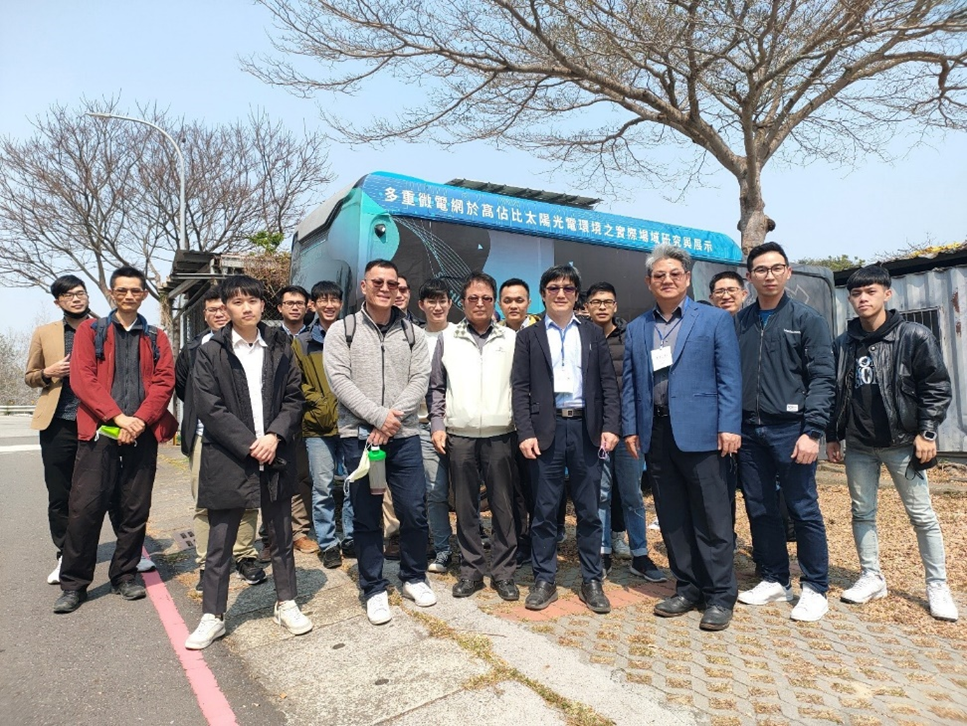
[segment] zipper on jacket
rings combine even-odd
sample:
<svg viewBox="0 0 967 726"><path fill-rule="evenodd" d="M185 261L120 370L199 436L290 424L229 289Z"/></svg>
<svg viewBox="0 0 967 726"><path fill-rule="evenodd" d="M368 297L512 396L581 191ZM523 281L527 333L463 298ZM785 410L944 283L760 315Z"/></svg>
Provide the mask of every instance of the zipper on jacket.
<svg viewBox="0 0 967 726"><path fill-rule="evenodd" d="M762 351L764 340L765 326L760 322L759 326L760 330L760 336L758 353L757 368L756 401L756 425L762 425L760 405L761 389L761 371Z"/></svg>

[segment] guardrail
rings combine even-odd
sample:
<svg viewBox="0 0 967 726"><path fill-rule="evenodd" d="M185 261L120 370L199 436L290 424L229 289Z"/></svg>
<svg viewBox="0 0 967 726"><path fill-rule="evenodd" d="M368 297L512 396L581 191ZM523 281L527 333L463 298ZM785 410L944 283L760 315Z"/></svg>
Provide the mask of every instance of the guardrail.
<svg viewBox="0 0 967 726"><path fill-rule="evenodd" d="M32 414L34 410L34 405L0 405L0 416L15 415Z"/></svg>

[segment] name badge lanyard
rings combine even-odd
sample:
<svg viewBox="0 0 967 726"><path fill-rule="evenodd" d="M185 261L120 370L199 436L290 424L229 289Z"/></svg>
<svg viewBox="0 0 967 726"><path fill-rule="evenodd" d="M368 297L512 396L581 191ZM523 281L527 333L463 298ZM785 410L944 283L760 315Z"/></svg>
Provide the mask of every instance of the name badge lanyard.
<svg viewBox="0 0 967 726"><path fill-rule="evenodd" d="M659 347L660 349L665 347L665 341L678 326L682 321L684 317L679 317L675 324L668 328L664 335L662 334L657 325L656 326L655 330L659 337Z"/></svg>

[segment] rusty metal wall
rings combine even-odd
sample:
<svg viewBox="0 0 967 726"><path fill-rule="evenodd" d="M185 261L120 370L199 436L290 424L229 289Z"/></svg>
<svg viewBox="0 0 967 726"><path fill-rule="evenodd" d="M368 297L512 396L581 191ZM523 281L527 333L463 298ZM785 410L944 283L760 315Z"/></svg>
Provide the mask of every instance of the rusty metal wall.
<svg viewBox="0 0 967 726"><path fill-rule="evenodd" d="M923 310L936 309L939 316L940 344L951 378L953 398L946 420L939 431L938 446L942 453L967 455L967 344L965 344L964 331L967 326L967 267L951 267L894 277L892 286L894 293L890 306L903 313ZM855 317L844 286L836 288L835 297L838 326L837 335L845 330L846 322Z"/></svg>

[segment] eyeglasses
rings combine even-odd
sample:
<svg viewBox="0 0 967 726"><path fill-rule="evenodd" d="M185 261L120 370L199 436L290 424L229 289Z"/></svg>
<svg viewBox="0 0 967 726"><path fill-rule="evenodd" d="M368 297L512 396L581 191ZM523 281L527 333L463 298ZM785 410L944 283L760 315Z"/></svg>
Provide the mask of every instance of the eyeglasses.
<svg viewBox="0 0 967 726"><path fill-rule="evenodd" d="M394 291L401 287L398 280L392 280L373 279L365 281L376 289L380 289L384 287Z"/></svg>
<svg viewBox="0 0 967 726"><path fill-rule="evenodd" d="M577 291L577 287L572 285L567 285L563 286L559 285L548 285L544 290L552 295L556 295L562 291L567 295L574 295Z"/></svg>
<svg viewBox="0 0 967 726"><path fill-rule="evenodd" d="M610 459L610 455L608 451L601 447L598 452L598 458L603 461L607 461Z"/></svg>
<svg viewBox="0 0 967 726"><path fill-rule="evenodd" d="M203 312L207 315L223 314L227 312L226 308L223 304L222 306L207 308Z"/></svg>
<svg viewBox="0 0 967 726"><path fill-rule="evenodd" d="M80 300L88 297L87 291L79 291L77 292L67 292L59 295L59 299L64 300L76 299Z"/></svg>
<svg viewBox="0 0 967 726"><path fill-rule="evenodd" d="M339 297L330 295L320 297L315 300L315 304L318 306L323 305L334 305L341 304L343 300Z"/></svg>
<svg viewBox="0 0 967 726"><path fill-rule="evenodd" d="M294 301L291 300L287 301L282 301L280 306L291 308L305 307L306 303L302 301Z"/></svg>
<svg viewBox="0 0 967 726"><path fill-rule="evenodd" d="M608 308L614 306L616 302L614 299L595 299L587 301L587 307L592 308Z"/></svg>
<svg viewBox="0 0 967 726"><path fill-rule="evenodd" d="M719 288L715 290L711 293L711 297L716 298L723 297L727 295L732 296L736 296L743 289L739 287L726 287L724 288Z"/></svg>
<svg viewBox="0 0 967 726"><path fill-rule="evenodd" d="M789 265L785 264L776 264L770 267L763 266L752 268L752 274L757 277L762 278L767 277L770 273L775 277L777 277L783 273Z"/></svg>
<svg viewBox="0 0 967 726"><path fill-rule="evenodd" d="M494 303L495 299L493 296L486 296L472 295L465 298L466 302L472 305L475 305L482 302L483 304L488 305Z"/></svg>
<svg viewBox="0 0 967 726"><path fill-rule="evenodd" d="M658 282L662 282L667 278L674 282L678 282L683 279L686 274L683 270L676 270L667 273L665 272L651 273L651 279Z"/></svg>
<svg viewBox="0 0 967 726"><path fill-rule="evenodd" d="M400 285L398 283L397 291L401 294L405 294L409 293L410 289L408 286Z"/></svg>
<svg viewBox="0 0 967 726"><path fill-rule="evenodd" d="M144 289L140 288L118 288L113 290L114 294L119 297L125 297L129 294L132 294L136 296L144 293Z"/></svg>

